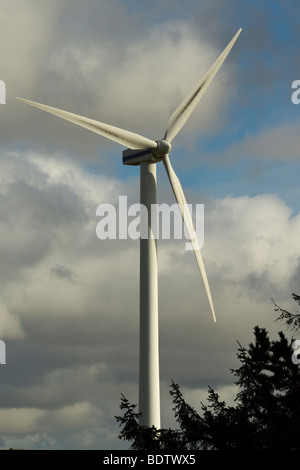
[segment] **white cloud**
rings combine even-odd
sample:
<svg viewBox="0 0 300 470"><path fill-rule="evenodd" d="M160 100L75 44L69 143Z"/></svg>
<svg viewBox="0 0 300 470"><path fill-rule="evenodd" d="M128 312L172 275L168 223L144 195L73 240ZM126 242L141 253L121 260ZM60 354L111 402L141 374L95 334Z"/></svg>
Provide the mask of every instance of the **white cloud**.
<svg viewBox="0 0 300 470"><path fill-rule="evenodd" d="M43 429L49 429L51 433L54 426L57 429L64 429L68 428L73 430L83 428L98 427L102 417L101 411L96 407L86 402L65 406L57 410L51 410L44 412L42 416L39 416L39 420L38 425Z"/></svg>
<svg viewBox="0 0 300 470"><path fill-rule="evenodd" d="M36 430L37 424L38 419L43 415L43 411L38 409L34 409L22 408L18 407L20 408L2 409L0 411L0 419L1 423L0 427L1 433L14 433L19 434L26 433L30 433Z"/></svg>
<svg viewBox="0 0 300 470"><path fill-rule="evenodd" d="M49 70L54 77L55 82L60 84L58 89L67 87L77 94L81 87L85 89L84 94L88 98L87 106L83 105L83 111L86 107L94 118L134 130L156 139L163 137L169 116L185 97L221 52L211 46L184 21L169 20L153 28L138 38L133 38L124 43L118 43L112 38L103 44L68 44L53 51L50 59ZM203 100L201 108L203 119L199 127L199 113L192 117L188 129L183 130L191 136L196 132L206 132L211 128L212 122L216 126L222 117L220 110L227 103L231 93L228 88L228 67L225 73L221 72L218 78L218 86L214 86L212 91L207 93L209 97Z"/></svg>
<svg viewBox="0 0 300 470"><path fill-rule="evenodd" d="M214 267L214 271L221 273L221 279L226 282L226 279L247 281L251 284L250 278L251 274L258 279L263 278L263 284L254 286L258 289L265 286L280 288L283 277L287 283L297 264L300 253L298 241L298 235L300 227L300 215L292 215L292 209L276 196L268 194L254 197L239 197L235 198L229 197L215 202L215 207L211 206L207 212L207 223L208 235L206 236L210 259Z"/></svg>
<svg viewBox="0 0 300 470"><path fill-rule="evenodd" d="M25 334L22 328L20 320L17 316L7 311L7 307L0 304L0 340L13 339L21 339L25 338Z"/></svg>
<svg viewBox="0 0 300 470"><path fill-rule="evenodd" d="M45 410L30 408L9 408L0 410L0 432L6 434L17 434L43 432L50 430L50 435L53 428L57 429L66 428L74 430L77 428L93 427L99 424L101 417L101 412L89 403L76 403L76 404L52 410Z"/></svg>
<svg viewBox="0 0 300 470"><path fill-rule="evenodd" d="M2 78L7 82L7 92L10 98L17 89L22 90L23 92L34 89L39 84L48 52L51 48L51 44L53 40L53 29L56 20L61 10L60 2L56 0L49 2L40 2L37 0L30 0L26 2L20 0L2 1L0 16L1 27L0 36L0 49L2 68L1 67Z"/></svg>

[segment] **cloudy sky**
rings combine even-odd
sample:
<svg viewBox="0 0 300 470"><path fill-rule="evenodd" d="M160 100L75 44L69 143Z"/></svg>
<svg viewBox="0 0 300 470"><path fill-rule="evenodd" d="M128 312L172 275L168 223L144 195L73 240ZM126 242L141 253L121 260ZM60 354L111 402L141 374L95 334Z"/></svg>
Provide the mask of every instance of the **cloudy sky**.
<svg viewBox="0 0 300 470"><path fill-rule="evenodd" d="M175 426L169 390L171 379L180 384L187 400L196 407L206 398L208 385L214 386L228 403L234 395L232 368L236 366L237 340L246 346L252 341L254 325L265 327L275 337L282 325L275 324L271 298L287 308L295 308L290 293L299 291L300 266L299 137L300 107L292 103L292 82L300 79L299 52L300 36L299 27L300 3L296 0L252 1L240 0L85 0L0 0L0 79L6 82L6 105L0 105L0 284L0 339L6 342L6 365L0 365L0 446L39 449L126 449L128 445L118 440L119 430L114 418L119 412L121 392L133 403L138 403L138 326L139 240L98 240L96 208L103 203L118 204L119 195L126 195L131 203L139 202L139 168L122 166L121 146L15 100L15 95L31 99L137 132L154 140L162 138L169 116L240 28L244 28L233 50L186 126L173 142L172 161L190 203L205 204L205 239L203 252L218 319L214 325L193 254L185 250L184 240L159 241L160 370L163 427ZM158 166L158 203L175 203L162 164Z"/></svg>

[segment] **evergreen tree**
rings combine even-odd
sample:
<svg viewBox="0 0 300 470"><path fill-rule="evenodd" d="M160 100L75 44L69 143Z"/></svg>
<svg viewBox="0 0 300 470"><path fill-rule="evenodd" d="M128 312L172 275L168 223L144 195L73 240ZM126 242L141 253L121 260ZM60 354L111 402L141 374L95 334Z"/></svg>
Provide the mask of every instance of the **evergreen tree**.
<svg viewBox="0 0 300 470"><path fill-rule="evenodd" d="M140 450L177 449L193 450L200 449L236 450L251 449L255 450L268 449L284 450L289 449L300 449L298 434L300 423L300 367L292 362L292 349L291 344L282 332L279 333L279 340L271 341L266 330L256 326L254 330L255 341L246 349L239 344L237 355L241 365L237 370L230 370L236 378L236 384L239 390L235 398L236 406L227 406L225 402L220 400L219 395L210 387L208 391L208 405L201 404L202 411L201 415L184 400L179 385L172 382L170 393L173 399L175 417L179 425L179 430L149 428L139 425L138 420L140 415L134 412L135 405L131 405L122 395L121 409L126 411L123 417L116 417L122 429L119 437L132 443L130 448Z"/></svg>

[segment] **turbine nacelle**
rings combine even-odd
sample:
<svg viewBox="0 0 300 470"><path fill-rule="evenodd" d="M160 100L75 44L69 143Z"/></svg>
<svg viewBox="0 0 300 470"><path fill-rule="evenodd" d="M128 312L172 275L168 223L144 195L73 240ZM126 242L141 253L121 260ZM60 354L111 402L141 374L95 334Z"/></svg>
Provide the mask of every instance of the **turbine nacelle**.
<svg viewBox="0 0 300 470"><path fill-rule="evenodd" d="M133 150L131 149L126 149L123 153L123 164L126 165L135 165L133 166L139 165L144 162L155 163L162 160L162 158L169 154L171 149L171 144L167 140L163 139L156 142L157 146L154 148Z"/></svg>

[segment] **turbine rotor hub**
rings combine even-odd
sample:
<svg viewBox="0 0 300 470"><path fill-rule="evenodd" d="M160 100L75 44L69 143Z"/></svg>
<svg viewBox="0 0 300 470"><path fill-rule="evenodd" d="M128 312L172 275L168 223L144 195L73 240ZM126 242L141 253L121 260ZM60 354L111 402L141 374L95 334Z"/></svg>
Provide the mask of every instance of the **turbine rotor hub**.
<svg viewBox="0 0 300 470"><path fill-rule="evenodd" d="M154 149L152 149L152 152L155 157L161 158L169 154L171 150L171 145L167 140L163 139L162 140L156 141L157 145L158 146Z"/></svg>

